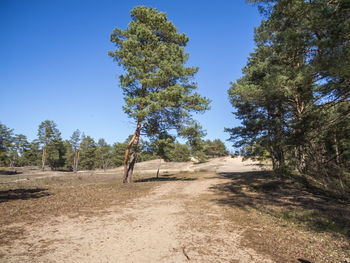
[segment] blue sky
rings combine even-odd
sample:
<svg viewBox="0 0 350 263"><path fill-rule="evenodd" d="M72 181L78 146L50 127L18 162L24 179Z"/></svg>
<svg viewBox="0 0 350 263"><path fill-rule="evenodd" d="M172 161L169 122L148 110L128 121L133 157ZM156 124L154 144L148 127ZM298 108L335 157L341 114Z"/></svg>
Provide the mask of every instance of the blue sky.
<svg viewBox="0 0 350 263"><path fill-rule="evenodd" d="M107 51L116 49L109 40L114 27L125 29L130 20L130 11L134 6L141 5L151 6L168 14L168 19L172 21L181 33L185 33L190 39L186 51L190 56L188 65L200 67L195 79L199 87L198 92L212 100L211 110L195 117L207 132L206 140L218 138L224 141L230 137L224 131L224 127L232 127L239 124L232 114L233 109L228 100L227 91L230 86L230 81L234 81L242 75L241 69L246 63L247 57L255 46L253 38L254 28L260 24L261 18L256 7L247 4L244 0L210 1L164 1L146 1L126 0L122 1L74 0L0 0L0 99L0 121L15 132L25 134L30 141L36 138L38 125L46 119L55 121L64 139L68 139L76 128L97 139L104 138L109 143L125 140L129 134L133 133L135 125L122 111L123 99L117 77L122 71L114 61L107 55Z"/></svg>

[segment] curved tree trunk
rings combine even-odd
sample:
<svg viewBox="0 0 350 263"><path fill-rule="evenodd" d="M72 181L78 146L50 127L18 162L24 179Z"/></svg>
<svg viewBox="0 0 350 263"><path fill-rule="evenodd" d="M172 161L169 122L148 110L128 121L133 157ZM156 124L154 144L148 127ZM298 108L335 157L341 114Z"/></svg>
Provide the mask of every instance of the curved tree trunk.
<svg viewBox="0 0 350 263"><path fill-rule="evenodd" d="M138 122L137 127L133 136L126 149L124 160L124 170L123 183L131 183L132 179L133 171L136 160L136 149L134 149L131 155L129 166L128 168L128 162L130 150L132 146L137 146L139 140L141 128L141 124L142 123Z"/></svg>

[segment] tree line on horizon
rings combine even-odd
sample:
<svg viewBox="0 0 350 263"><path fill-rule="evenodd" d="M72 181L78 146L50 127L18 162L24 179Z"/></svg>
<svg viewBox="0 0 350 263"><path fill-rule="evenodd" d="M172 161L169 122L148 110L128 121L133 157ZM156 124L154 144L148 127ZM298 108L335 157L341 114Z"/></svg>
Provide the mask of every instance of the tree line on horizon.
<svg viewBox="0 0 350 263"><path fill-rule="evenodd" d="M57 170L77 172L78 170L107 169L122 166L124 161L124 152L127 147L130 136L123 142L117 142L112 145L108 144L102 137L97 141L76 129L68 140L63 140L55 122L46 120L39 124L37 138L31 142L28 141L26 136L22 134L14 134L13 130L0 122L0 167L9 167L38 166L43 170L48 166L52 170ZM166 161L181 162L190 161L191 156L196 157L200 161L204 161L208 158L224 156L229 154L224 143L220 139L210 140L202 140L204 133L198 138L199 144L194 148L187 144L182 144L176 141L174 137L170 137L165 140L157 140L152 142L141 140L137 147L138 157L137 161L144 161L162 158Z"/></svg>
<svg viewBox="0 0 350 263"><path fill-rule="evenodd" d="M229 98L235 109L235 117L241 120L241 126L226 129L231 135L231 140L235 146L240 148L245 156L271 160L275 173L282 176L297 175L306 184L315 186L323 191L350 198L350 15L350 1L346 0L331 1L327 0L314 0L310 1L296 0L249 0L257 5L264 18L260 26L255 29L255 37L256 47L249 57L241 78L234 82L229 90Z"/></svg>

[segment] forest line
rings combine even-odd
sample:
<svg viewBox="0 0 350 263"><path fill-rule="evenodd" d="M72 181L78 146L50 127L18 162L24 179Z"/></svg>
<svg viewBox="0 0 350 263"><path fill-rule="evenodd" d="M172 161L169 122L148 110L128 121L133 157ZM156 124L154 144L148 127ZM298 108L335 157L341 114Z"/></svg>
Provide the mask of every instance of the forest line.
<svg viewBox="0 0 350 263"><path fill-rule="evenodd" d="M118 167L123 165L124 155L130 136L123 142L116 142L110 145L102 138L96 141L90 136L86 135L78 130L74 131L70 139L63 140L55 122L54 121L46 120L39 125L37 138L30 142L24 134L15 134L13 130L0 122L0 167L10 167L37 166L44 170L48 168L52 170L72 171L75 172L79 170L106 169ZM138 157L139 162L161 158L166 161L181 162L190 161L191 156L195 157L198 161L203 162L210 158L228 155L229 153L225 145L220 139L210 140L205 140L198 137L198 143L194 147L188 144L182 144L176 141L174 137L170 137L165 140L151 141L153 142L141 140L137 147Z"/></svg>

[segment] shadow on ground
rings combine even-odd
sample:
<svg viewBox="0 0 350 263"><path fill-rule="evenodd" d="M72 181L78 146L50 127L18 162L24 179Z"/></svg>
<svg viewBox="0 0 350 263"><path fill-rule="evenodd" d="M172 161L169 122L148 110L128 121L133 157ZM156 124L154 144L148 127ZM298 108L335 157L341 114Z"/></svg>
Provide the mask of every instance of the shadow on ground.
<svg viewBox="0 0 350 263"><path fill-rule="evenodd" d="M350 204L338 201L319 194L312 193L305 188L290 179L283 180L273 176L273 173L269 171L258 171L254 172L220 173L220 177L231 179L230 182L217 185L210 188L217 192L221 198L214 200L220 204L234 206L243 209L253 208L261 212L301 225L318 232L336 232L342 234L350 239Z"/></svg>
<svg viewBox="0 0 350 263"><path fill-rule="evenodd" d="M175 176L172 174L164 174L164 175L157 177L145 178L134 180L135 183L143 182L147 182L164 181L190 181L197 180L197 178L193 178L185 177Z"/></svg>
<svg viewBox="0 0 350 263"><path fill-rule="evenodd" d="M17 174L16 175L20 174L24 173L19 171L13 170L15 171L4 170L0 170L0 175L13 175Z"/></svg>
<svg viewBox="0 0 350 263"><path fill-rule="evenodd" d="M22 189L6 190L0 191L0 203L5 202L7 202L13 200L19 200L35 199L51 195L46 191L49 189L41 188L37 188L35 189Z"/></svg>

